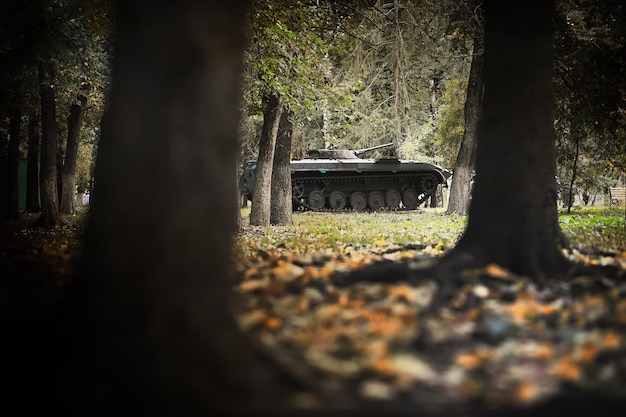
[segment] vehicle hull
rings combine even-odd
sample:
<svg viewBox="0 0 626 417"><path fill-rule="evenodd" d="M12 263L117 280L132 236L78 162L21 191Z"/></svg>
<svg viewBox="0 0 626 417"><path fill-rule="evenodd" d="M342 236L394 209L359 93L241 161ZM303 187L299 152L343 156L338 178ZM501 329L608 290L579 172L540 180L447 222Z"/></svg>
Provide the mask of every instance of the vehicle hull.
<svg viewBox="0 0 626 417"><path fill-rule="evenodd" d="M315 210L356 210L354 211L393 209L414 209L430 198L435 198L438 185L445 185L450 173L437 165L409 160L389 159L356 159L309 159L295 160L290 162L293 198L296 205ZM254 170L256 163L252 162L247 164L244 174L250 197L254 186Z"/></svg>

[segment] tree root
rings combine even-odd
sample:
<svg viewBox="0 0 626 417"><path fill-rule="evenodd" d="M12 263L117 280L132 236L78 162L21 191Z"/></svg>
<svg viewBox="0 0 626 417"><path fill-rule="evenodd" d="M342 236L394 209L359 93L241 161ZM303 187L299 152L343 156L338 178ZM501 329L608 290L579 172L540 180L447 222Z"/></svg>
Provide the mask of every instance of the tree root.
<svg viewBox="0 0 626 417"><path fill-rule="evenodd" d="M400 262L384 260L347 273L337 274L331 278L334 285L340 287L344 287L360 282L394 283L403 281L414 285L429 280L434 281L438 284L433 300L424 312L425 315L436 312L450 300L455 297L464 285L478 281L484 282L490 278L485 275L481 276L468 272L486 267L489 263L486 257L482 255L480 251L467 248L462 250L454 249L447 254L440 258L432 258L428 257ZM536 260L535 274L529 276L541 289L550 282L561 281L566 282L577 276L588 276L603 277L611 279L622 279L626 277L626 270L615 265L595 265L573 262L563 258L550 267L542 268L540 260Z"/></svg>

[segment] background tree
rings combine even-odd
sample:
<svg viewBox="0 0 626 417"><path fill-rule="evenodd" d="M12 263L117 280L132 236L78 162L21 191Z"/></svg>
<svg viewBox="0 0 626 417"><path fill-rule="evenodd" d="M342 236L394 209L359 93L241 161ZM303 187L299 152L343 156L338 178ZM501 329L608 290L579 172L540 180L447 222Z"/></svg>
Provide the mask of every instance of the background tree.
<svg viewBox="0 0 626 417"><path fill-rule="evenodd" d="M571 206L577 193L589 196L602 193L610 186L614 185L620 172L626 171L626 153L624 145L626 138L624 134L626 98L624 49L626 44L626 30L623 24L624 5L620 2L577 2L562 0L557 3L555 53L556 128L557 132L558 172L561 188L561 197L565 206Z"/></svg>
<svg viewBox="0 0 626 417"><path fill-rule="evenodd" d="M65 224L65 220L60 216L57 182L57 156L58 148L55 91L55 73L56 69L53 63L41 61L39 65L39 74L41 105L41 124L42 128L40 176L39 176L41 195L41 213L35 224L36 226L47 227Z"/></svg>
<svg viewBox="0 0 626 417"><path fill-rule="evenodd" d="M22 111L18 102L14 106L10 119L9 126L9 136L7 158L7 203L5 213L5 218L11 220L19 219L20 215L19 209L18 192L18 175L19 149L21 137Z"/></svg>
<svg viewBox="0 0 626 417"><path fill-rule="evenodd" d="M255 175L255 185L252 196L252 206L250 214L250 225L268 226L270 222L271 201L273 164L275 151L276 141L283 107L281 99L275 95L271 95L265 98L265 109L263 115L263 127L259 144L259 152L256 164Z"/></svg>
<svg viewBox="0 0 626 417"><path fill-rule="evenodd" d="M78 98L78 103L73 104L70 109L70 112L67 123L67 133L66 151L61 173L62 181L62 189L60 205L60 212L66 214L74 214L76 209L76 166L83 114L83 109L87 102L87 96L82 94Z"/></svg>
<svg viewBox="0 0 626 417"><path fill-rule="evenodd" d="M552 81L552 21L554 4L549 1L538 0L511 4L488 1L485 5L485 51L484 66L485 92L483 114L479 124L477 158L477 172L467 229L455 248L447 255L448 259L469 255L473 262L481 265L494 262L519 274L530 276L540 282L548 277L563 274L566 262L558 247L560 239L556 201L556 165ZM515 189L516 193L502 193L503 189Z"/></svg>
<svg viewBox="0 0 626 417"><path fill-rule="evenodd" d="M20 99L23 104L23 113L32 118L39 113L41 88L38 75L41 64L45 70L40 73L45 77L54 76L54 80L46 80L47 85L55 87L53 96L54 114L40 127L51 135L42 135L42 158L52 164L57 164L57 157L64 153L62 142L57 136L68 130L64 118L57 120L57 114L69 114L71 105L75 101L81 86L86 83L94 86L88 97L89 112L85 118L86 123L83 138L93 141L97 133L97 125L103 106L103 93L108 82L108 55L107 46L110 24L109 1L87 1L71 0L67 1L48 0L40 2L4 2L1 7L2 35L0 88L4 91L17 82L21 83ZM56 213L49 213L53 204L45 204L44 212L38 225L54 225L60 222ZM42 190L42 198L51 198L61 190ZM43 175L54 175L53 168L45 168L42 163L42 169L37 172ZM55 150L47 149L48 139L56 140ZM33 152L30 179L37 168ZM42 126L52 120L56 121L56 127ZM52 186L53 179L49 179L44 187ZM29 195L37 194L30 185ZM56 175L58 184L61 172L57 170ZM33 204L29 204L29 209L38 210ZM53 156L46 156L47 151L53 152ZM50 109L50 99L45 106Z"/></svg>
<svg viewBox="0 0 626 417"><path fill-rule="evenodd" d="M470 45L463 52L453 51L453 46L467 43L456 29L454 35L445 34L453 23L451 18L459 6L451 2L440 2L436 4L398 1L400 2L376 2L373 7L365 8L355 18L360 17L358 25L354 25L354 36L343 35L330 48L333 65L333 85L337 98L330 101L330 132L339 147L352 148L366 147L392 141L399 146L399 156L434 162L442 162L441 154L434 140L442 103L440 98L449 81L458 77L459 70L467 70Z"/></svg>
<svg viewBox="0 0 626 417"><path fill-rule="evenodd" d="M274 214L275 219L289 219L291 207L282 203L271 204L272 177L276 178L281 187L291 188L290 172L281 168L273 175L274 148L280 115L285 107L290 110L292 117L296 118L312 105L314 98L323 94L323 88L317 91L319 87L324 85L325 68L327 64L325 57L326 48L319 34L324 31L322 24L326 21L327 11L317 2L300 1L276 2L265 0L253 1L250 9L248 33L251 40L245 54L246 68L244 75L246 87L244 97L244 118L252 117L263 111L263 127L260 134L256 171L256 183L253 194L250 223L256 225L270 225L270 210L280 209L284 212ZM290 190L283 190L280 194L284 196ZM291 155L291 149L286 149L287 154ZM274 105L280 105L280 109L275 109ZM250 129L255 134L258 129Z"/></svg>
<svg viewBox="0 0 626 417"><path fill-rule="evenodd" d="M540 284L553 277L561 277L568 273L568 262L560 252L564 239L558 223L556 175L556 153L553 106L552 71L553 30L552 25L554 2L533 0L528 2L506 3L489 1L485 3L484 102L482 116L479 123L475 182L466 230L455 247L434 265L424 269L414 269L405 264L384 263L354 271L350 276L338 278L337 283L347 284L363 280L418 279L425 274L429 276L437 274L443 283L436 301L434 307L465 279L460 271L495 263L517 274L530 277ZM517 192L504 194L501 190L513 188Z"/></svg>
<svg viewBox="0 0 626 417"><path fill-rule="evenodd" d="M28 118L28 125L27 134L28 138L27 161L26 195L25 202L25 211L29 213L38 213L40 210L39 195L39 183L38 179L39 171L39 153L40 137L38 131L39 123L38 125L39 116L31 114Z"/></svg>
<svg viewBox="0 0 626 417"><path fill-rule="evenodd" d="M290 161L290 154L292 138L293 126L291 119L292 115L286 108L282 113L278 127L277 138L274 155L273 167L271 183L271 196L270 224L277 225L289 225L293 224L292 217L292 212L293 208L291 178ZM289 182L284 183L285 179Z"/></svg>
<svg viewBox="0 0 626 417"><path fill-rule="evenodd" d="M472 177L474 168L477 143L477 130L482 108L483 82L482 76L484 36L482 26L482 16L476 16L473 55L471 64L464 110L464 130L463 135L454 167L447 210L447 214L455 213L461 215L466 215L468 211L470 202ZM477 14L479 9L475 8Z"/></svg>

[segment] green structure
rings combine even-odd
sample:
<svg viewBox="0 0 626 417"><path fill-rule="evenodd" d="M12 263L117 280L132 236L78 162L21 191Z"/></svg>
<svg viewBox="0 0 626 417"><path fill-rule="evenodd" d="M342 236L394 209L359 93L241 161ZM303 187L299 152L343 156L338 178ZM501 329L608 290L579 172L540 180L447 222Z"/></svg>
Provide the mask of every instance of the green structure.
<svg viewBox="0 0 626 417"><path fill-rule="evenodd" d="M27 185L27 160L20 160L18 166L18 196L19 208L22 212L24 210L26 205ZM41 195L38 195L39 200Z"/></svg>

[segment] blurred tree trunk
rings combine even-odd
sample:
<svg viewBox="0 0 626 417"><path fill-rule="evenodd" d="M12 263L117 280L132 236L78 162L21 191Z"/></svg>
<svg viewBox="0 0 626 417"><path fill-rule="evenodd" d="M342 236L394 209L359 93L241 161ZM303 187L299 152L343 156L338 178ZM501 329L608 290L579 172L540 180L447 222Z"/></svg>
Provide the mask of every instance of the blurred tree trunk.
<svg viewBox="0 0 626 417"><path fill-rule="evenodd" d="M477 173L466 232L457 245L448 255L446 259L461 258L480 264L496 263L518 274L529 276L541 281L553 274L562 274L568 265L558 247L562 235L558 223L556 181L556 159L552 87L552 18L554 14L554 2L546 0L532 0L524 2L485 2L484 107L478 130Z"/></svg>
<svg viewBox="0 0 626 417"><path fill-rule="evenodd" d="M65 156L61 172L61 178L62 182L60 208L61 213L66 214L74 214L76 209L76 186L75 175L78 150L83 113L83 109L86 105L87 99L86 95L80 94L78 98L78 103L72 104L68 118L68 132Z"/></svg>
<svg viewBox="0 0 626 417"><path fill-rule="evenodd" d="M275 147L281 116L283 110L282 101L277 95L271 95L265 98L265 105L263 126L259 146L259 152L255 172L255 183L253 193L250 220L250 225L267 226L270 224L271 202L271 184L273 165Z"/></svg>
<svg viewBox="0 0 626 417"><path fill-rule="evenodd" d="M40 212L39 192L39 135L37 131L38 123L37 117L34 113L29 116L28 129L28 146L27 163L26 198L25 211L29 213L36 213Z"/></svg>
<svg viewBox="0 0 626 417"><path fill-rule="evenodd" d="M8 139L8 132L9 130L7 125L9 121L9 117L4 114L0 113L0 217L3 217L6 209L8 193L7 192L8 185L7 181L8 169L7 163Z"/></svg>
<svg viewBox="0 0 626 417"><path fill-rule="evenodd" d="M58 147L56 113L54 85L54 67L52 63L41 61L38 68L39 78L39 88L41 104L41 124L42 132L41 149L40 172L41 214L33 226L50 227L65 224L59 210L57 179L57 155Z"/></svg>
<svg viewBox="0 0 626 417"><path fill-rule="evenodd" d="M484 34L481 23L476 23L473 51L464 110L465 123L463 136L453 171L448 206L445 214L467 215L471 196L471 181L475 163L477 142L477 133L482 107L483 85L482 72L483 62Z"/></svg>
<svg viewBox="0 0 626 417"><path fill-rule="evenodd" d="M21 125L22 113L19 105L15 105L10 117L8 149L7 154L7 201L5 213L5 218L9 220L15 220L20 218L19 204L18 185L19 155L19 148L21 137Z"/></svg>
<svg viewBox="0 0 626 417"><path fill-rule="evenodd" d="M290 161L291 146L292 140L293 124L291 119L292 115L290 111L283 109L280 120L275 148L271 181L271 206L270 223L274 225L289 225L293 224L292 217L293 206Z"/></svg>
<svg viewBox="0 0 626 417"><path fill-rule="evenodd" d="M277 378L260 362L234 320L230 304L232 244L236 226L236 164L242 49L244 43L245 1L186 0L171 3L138 0L118 2L118 34L109 107L104 120L96 168L97 190L92 199L76 291L77 311L69 309L67 316L79 321L69 335L84 334L75 344L75 373L89 375L84 384L87 403L84 415L210 415L222 409L260 410L280 406L282 394L277 392ZM79 361L87 348L86 364Z"/></svg>

